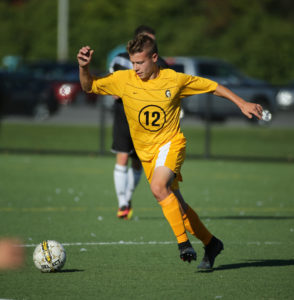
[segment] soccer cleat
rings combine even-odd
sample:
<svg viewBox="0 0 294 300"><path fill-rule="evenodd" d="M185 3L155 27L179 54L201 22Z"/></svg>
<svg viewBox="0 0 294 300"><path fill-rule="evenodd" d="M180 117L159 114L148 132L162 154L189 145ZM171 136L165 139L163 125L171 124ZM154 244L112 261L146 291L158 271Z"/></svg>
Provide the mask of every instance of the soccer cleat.
<svg viewBox="0 0 294 300"><path fill-rule="evenodd" d="M205 251L204 257L203 258L201 262L198 266L198 269L207 270L211 270L213 267L216 256L221 252L224 248L222 241L213 236L211 240L208 245L204 247Z"/></svg>
<svg viewBox="0 0 294 300"><path fill-rule="evenodd" d="M188 261L189 263L193 260L196 260L197 256L197 255L191 244L189 240L183 243L178 244L178 246L180 253L180 258L184 261Z"/></svg>
<svg viewBox="0 0 294 300"><path fill-rule="evenodd" d="M123 219L130 220L133 214L133 210L132 210L131 206L124 206L120 208L119 208L117 213L117 217L121 219Z"/></svg>
<svg viewBox="0 0 294 300"><path fill-rule="evenodd" d="M124 218L126 220L130 220L132 217L133 213L133 209L130 207L129 206L128 213Z"/></svg>

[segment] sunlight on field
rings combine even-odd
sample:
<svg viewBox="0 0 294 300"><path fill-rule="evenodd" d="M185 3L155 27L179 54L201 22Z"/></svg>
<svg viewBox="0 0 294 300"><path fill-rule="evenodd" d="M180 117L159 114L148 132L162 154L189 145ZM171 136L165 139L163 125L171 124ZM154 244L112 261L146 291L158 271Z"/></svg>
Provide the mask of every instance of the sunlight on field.
<svg viewBox="0 0 294 300"><path fill-rule="evenodd" d="M116 201L112 180L114 157L104 157L37 155L15 155L1 154L0 161L2 175L0 185L0 236L17 236L21 238L27 254L25 267L16 271L0 273L0 294L1 298L18 299L50 299L58 294L62 299L90 299L99 294L103 300L116 298L137 299L139 294L141 299L195 299L214 299L218 297L226 299L290 299L294 292L291 282L294 264L292 252L294 229L294 206L292 202L294 170L292 165L288 163L187 160L184 165L182 191L189 204L196 209L205 224L213 233L224 241L225 249L216 261L214 272L206 273L197 272L197 264L204 253L200 241L190 237L198 256L198 262L185 265L179 258L176 241L158 205L152 196L147 181L143 179L134 195L134 216L131 221L117 220L116 215ZM54 274L42 274L33 266L32 255L34 247L44 239L53 239L63 243L67 253L67 261L62 272ZM120 295L123 286L125 296ZM181 294L184 288L186 292L185 297Z"/></svg>

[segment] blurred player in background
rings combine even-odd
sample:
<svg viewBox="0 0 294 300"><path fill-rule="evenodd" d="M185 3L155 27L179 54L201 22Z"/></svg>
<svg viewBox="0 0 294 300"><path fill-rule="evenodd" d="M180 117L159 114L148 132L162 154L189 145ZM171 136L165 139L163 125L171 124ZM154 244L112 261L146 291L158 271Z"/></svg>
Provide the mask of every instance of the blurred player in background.
<svg viewBox="0 0 294 300"><path fill-rule="evenodd" d="M194 94L209 93L225 98L236 104L245 116L252 119L253 115L261 120L262 112L262 107L257 104L248 102L241 98L225 87L211 80L174 71L170 69L160 69L157 64L158 56L158 50L155 40L146 35L139 34L134 40L129 41L127 49L133 66L133 70L118 71L104 77L94 78L90 72L89 67L94 51L88 46L81 48L78 53L77 57L79 65L81 85L84 91L100 94L117 95L122 98L125 111L135 149L141 161L152 192L162 209L164 216L169 223L177 239L181 260L190 262L196 259L196 253L188 239L187 231L203 242L205 252L204 256L198 268L203 270L212 269L217 255L224 249L222 241L212 235L202 222L197 214L184 200L179 189L179 183L182 179L180 171L185 158L186 140L180 128L180 109L181 99Z"/></svg>
<svg viewBox="0 0 294 300"><path fill-rule="evenodd" d="M114 169L114 184L119 206L117 214L117 218L130 219L133 213L131 201L133 193L140 180L142 171L142 165L135 151L131 137L128 124L123 107L122 99L116 96L113 96L115 100L114 107L113 137L112 152L116 153L116 163ZM129 58L128 52L119 53L110 63L109 73L120 70L132 69L132 64ZM134 38L139 34L145 34L155 40L155 29L145 25L141 25L134 31ZM165 68L169 67L163 59L159 57L157 63L159 67ZM128 167L129 158L131 158L131 166Z"/></svg>

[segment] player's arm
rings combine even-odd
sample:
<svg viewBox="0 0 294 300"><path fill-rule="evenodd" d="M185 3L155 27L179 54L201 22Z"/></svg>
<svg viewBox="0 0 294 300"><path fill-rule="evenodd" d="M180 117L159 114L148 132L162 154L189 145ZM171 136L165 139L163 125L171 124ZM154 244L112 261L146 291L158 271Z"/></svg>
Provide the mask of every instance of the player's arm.
<svg viewBox="0 0 294 300"><path fill-rule="evenodd" d="M90 50L92 49L88 46L85 46L80 49L77 55L77 59L79 64L79 73L80 81L82 88L85 92L90 92L92 88L93 78L89 70L89 65L91 61L94 50Z"/></svg>
<svg viewBox="0 0 294 300"><path fill-rule="evenodd" d="M253 116L251 115L255 115L258 119L262 119L262 106L258 104L249 102L246 101L237 95L227 88L221 85L218 85L216 89L213 93L214 95L225 98L231 101L237 105L240 109L244 115L251 119Z"/></svg>

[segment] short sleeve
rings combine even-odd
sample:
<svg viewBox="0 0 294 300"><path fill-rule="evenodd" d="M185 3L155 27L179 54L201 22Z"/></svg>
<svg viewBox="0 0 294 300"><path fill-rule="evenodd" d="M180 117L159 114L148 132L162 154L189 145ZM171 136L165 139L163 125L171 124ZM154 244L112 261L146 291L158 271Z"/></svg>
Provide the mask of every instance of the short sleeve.
<svg viewBox="0 0 294 300"><path fill-rule="evenodd" d="M90 92L97 94L108 95L115 95L119 97L122 97L126 82L129 75L128 70L124 71L118 71L107 75L102 77L94 77L93 83L92 84L92 88Z"/></svg>
<svg viewBox="0 0 294 300"><path fill-rule="evenodd" d="M209 79L208 79L201 77L189 75L182 73L177 73L177 83L179 84L180 90L180 97L182 98L196 94L206 93L213 92L215 91L218 85L218 83Z"/></svg>

